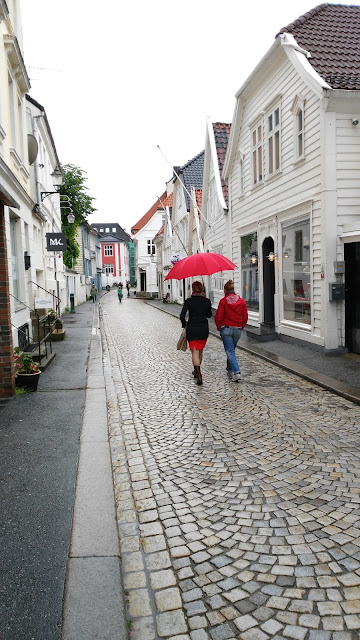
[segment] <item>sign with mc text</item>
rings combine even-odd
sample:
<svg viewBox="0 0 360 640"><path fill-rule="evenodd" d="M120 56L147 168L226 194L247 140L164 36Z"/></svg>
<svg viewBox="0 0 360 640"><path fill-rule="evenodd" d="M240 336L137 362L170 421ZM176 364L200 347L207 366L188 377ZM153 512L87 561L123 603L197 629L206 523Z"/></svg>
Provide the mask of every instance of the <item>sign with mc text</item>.
<svg viewBox="0 0 360 640"><path fill-rule="evenodd" d="M65 233L47 233L46 236L47 247L47 251L62 252L66 251L66 238Z"/></svg>

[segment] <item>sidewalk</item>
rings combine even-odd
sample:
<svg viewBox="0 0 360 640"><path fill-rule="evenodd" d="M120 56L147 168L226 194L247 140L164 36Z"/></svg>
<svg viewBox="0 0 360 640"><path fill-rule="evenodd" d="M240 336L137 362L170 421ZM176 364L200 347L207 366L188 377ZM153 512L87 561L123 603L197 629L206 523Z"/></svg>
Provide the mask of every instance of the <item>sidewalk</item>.
<svg viewBox="0 0 360 640"><path fill-rule="evenodd" d="M322 352L311 349L298 343L292 343L282 339L263 342L249 339L244 330L238 348L258 356L324 388L329 390L360 405L360 355L355 354L335 355L326 355ZM179 317L181 309L181 304L165 304L158 300L145 300L146 303L174 316ZM216 328L213 316L209 321L210 333L219 338L219 333Z"/></svg>
<svg viewBox="0 0 360 640"><path fill-rule="evenodd" d="M87 302L76 308L76 313L63 316L66 340L52 344L57 356L41 375L37 392L18 396L0 404L0 482L2 498L1 510L2 516L0 548L2 552L0 579L0 640L72 640L100 638L106 630L114 640L125 639L122 589L120 581L118 536L116 524L107 427L106 401L97 305Z"/></svg>

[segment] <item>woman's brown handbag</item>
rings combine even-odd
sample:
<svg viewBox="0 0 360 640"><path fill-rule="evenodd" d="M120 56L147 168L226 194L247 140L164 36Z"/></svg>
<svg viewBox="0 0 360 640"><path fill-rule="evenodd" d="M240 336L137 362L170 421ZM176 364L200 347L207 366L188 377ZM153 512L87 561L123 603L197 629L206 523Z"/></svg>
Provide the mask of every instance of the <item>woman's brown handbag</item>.
<svg viewBox="0 0 360 640"><path fill-rule="evenodd" d="M178 350L186 351L187 349L186 329L184 328L181 333L180 337L177 343L177 350Z"/></svg>

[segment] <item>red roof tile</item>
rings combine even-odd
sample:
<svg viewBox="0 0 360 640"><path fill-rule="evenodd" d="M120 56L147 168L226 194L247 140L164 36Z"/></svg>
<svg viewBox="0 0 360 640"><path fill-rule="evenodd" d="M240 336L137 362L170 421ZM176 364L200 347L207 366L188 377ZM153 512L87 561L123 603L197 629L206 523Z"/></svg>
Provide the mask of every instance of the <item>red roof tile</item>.
<svg viewBox="0 0 360 640"><path fill-rule="evenodd" d="M195 189L195 191L196 203L199 210L199 218L202 205L202 189Z"/></svg>
<svg viewBox="0 0 360 640"><path fill-rule="evenodd" d="M163 208L163 203L167 196L166 192L164 192L149 210L131 229L132 234L136 234L148 223L158 210Z"/></svg>
<svg viewBox="0 0 360 640"><path fill-rule="evenodd" d="M156 234L154 237L154 239L158 237L164 233L164 224Z"/></svg>
<svg viewBox="0 0 360 640"><path fill-rule="evenodd" d="M293 22L280 30L276 37L282 33L289 33L293 35L300 46L311 53L310 63L323 79L334 89L360 90L360 5L321 4L303 15Z"/></svg>
<svg viewBox="0 0 360 640"><path fill-rule="evenodd" d="M231 128L231 124L217 122L213 124L213 128L215 140L218 162L220 174L221 175L224 163ZM226 204L228 206L228 182L221 179L222 190Z"/></svg>
<svg viewBox="0 0 360 640"><path fill-rule="evenodd" d="M172 207L173 201L173 193L171 193L163 200L161 197L162 203L165 207L167 206Z"/></svg>

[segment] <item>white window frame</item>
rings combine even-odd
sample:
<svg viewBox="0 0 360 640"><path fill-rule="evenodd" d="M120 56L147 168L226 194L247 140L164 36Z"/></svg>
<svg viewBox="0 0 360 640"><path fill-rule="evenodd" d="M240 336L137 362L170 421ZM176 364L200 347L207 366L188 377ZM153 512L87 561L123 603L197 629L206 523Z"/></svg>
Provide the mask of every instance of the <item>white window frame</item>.
<svg viewBox="0 0 360 640"><path fill-rule="evenodd" d="M236 158L237 167L238 189L238 195L240 196L244 195L244 155L240 149L237 153Z"/></svg>
<svg viewBox="0 0 360 640"><path fill-rule="evenodd" d="M113 274L114 272L114 267L113 263L106 263L102 266L104 266L104 270L105 274Z"/></svg>
<svg viewBox="0 0 360 640"><path fill-rule="evenodd" d="M104 256L111 257L113 256L113 245L109 244L105 244L107 245L104 245Z"/></svg>
<svg viewBox="0 0 360 640"><path fill-rule="evenodd" d="M263 183L264 179L264 138L263 133L264 129L263 122L263 118L260 118L251 128L251 132L252 172L252 183L253 187L256 187Z"/></svg>
<svg viewBox="0 0 360 640"><path fill-rule="evenodd" d="M305 159L305 99L302 95L297 95L294 100L292 106L291 111L293 115L293 120L294 140L293 144L294 148L294 163L301 161ZM299 117L302 113L302 119L301 126L299 126ZM300 147L300 140L301 142L301 150Z"/></svg>
<svg viewBox="0 0 360 640"><path fill-rule="evenodd" d="M156 255L156 247L152 240L150 239L148 239L147 242L147 254L150 255Z"/></svg>
<svg viewBox="0 0 360 640"><path fill-rule="evenodd" d="M267 177L271 177L281 171L281 106L279 101L271 110L267 112L266 120L267 142Z"/></svg>

